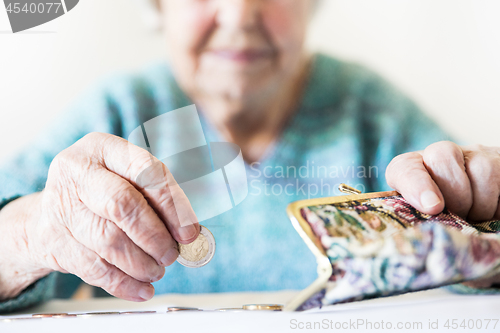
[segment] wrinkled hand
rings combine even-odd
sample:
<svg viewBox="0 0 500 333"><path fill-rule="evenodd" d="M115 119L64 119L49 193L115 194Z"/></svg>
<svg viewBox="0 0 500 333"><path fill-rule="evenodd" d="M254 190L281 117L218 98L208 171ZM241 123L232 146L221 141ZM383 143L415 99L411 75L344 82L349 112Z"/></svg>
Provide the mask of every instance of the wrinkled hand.
<svg viewBox="0 0 500 333"><path fill-rule="evenodd" d="M151 283L162 278L165 272L165 267L173 263L178 255L176 241L190 244L199 234L199 225L187 198L165 166L144 150L129 143L125 140L108 134L93 133L88 135L58 155L51 164L47 183L40 199L41 218L27 230L31 251L38 262L53 270L75 274L89 284L101 287L114 296L133 301L149 300L155 294ZM136 183L138 176L149 166L149 175L142 178L141 184Z"/></svg>
<svg viewBox="0 0 500 333"><path fill-rule="evenodd" d="M386 170L386 178L389 185L403 195L406 200L416 208L425 213L433 215L442 212L445 206L452 212L471 222L479 222L500 219L500 148L476 145L472 146L459 146L451 142L444 141L432 144L423 151L403 154L393 159Z"/></svg>
<svg viewBox="0 0 500 333"><path fill-rule="evenodd" d="M393 159L386 171L386 178L389 185L400 193L409 203L422 212L433 215L442 212L445 206L451 211L470 222L480 222L500 219L500 148L477 145L469 146L459 146L451 142L439 142L429 146L423 151L403 154ZM500 274L490 278L463 283L468 286L478 288L485 288L493 285L500 284Z"/></svg>

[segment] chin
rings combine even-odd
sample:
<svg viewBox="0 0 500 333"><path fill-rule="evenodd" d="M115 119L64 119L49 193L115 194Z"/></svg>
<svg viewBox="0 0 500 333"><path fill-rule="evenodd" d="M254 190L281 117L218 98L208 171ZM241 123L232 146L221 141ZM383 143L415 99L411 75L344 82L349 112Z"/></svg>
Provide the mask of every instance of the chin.
<svg viewBox="0 0 500 333"><path fill-rule="evenodd" d="M272 76L267 76L244 78L239 77L225 78L220 78L216 81L212 80L205 80L200 86L201 90L205 91L206 94L216 98L219 97L227 99L239 100L243 101L257 98L261 98L275 90L278 85L279 80Z"/></svg>

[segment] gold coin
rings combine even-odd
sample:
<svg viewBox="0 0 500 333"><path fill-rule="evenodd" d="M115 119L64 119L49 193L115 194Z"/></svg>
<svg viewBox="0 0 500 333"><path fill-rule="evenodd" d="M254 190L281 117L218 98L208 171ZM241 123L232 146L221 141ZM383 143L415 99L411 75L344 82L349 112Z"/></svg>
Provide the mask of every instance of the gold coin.
<svg viewBox="0 0 500 333"><path fill-rule="evenodd" d="M200 226L200 233L196 239L192 243L188 244L178 244L179 254L177 261L184 266L188 267L195 268L201 267L205 265L213 258L215 251L216 243L215 245L215 240L211 232L204 226Z"/></svg>
<svg viewBox="0 0 500 333"><path fill-rule="evenodd" d="M243 307L241 307L245 310L256 311L282 311L282 310L284 306L283 305L275 304L249 304L247 305L243 305Z"/></svg>
<svg viewBox="0 0 500 333"><path fill-rule="evenodd" d="M187 261L195 262L200 260L204 258L207 254L209 249L209 244L207 238L200 233L195 241L187 245L179 244L179 255L183 257Z"/></svg>

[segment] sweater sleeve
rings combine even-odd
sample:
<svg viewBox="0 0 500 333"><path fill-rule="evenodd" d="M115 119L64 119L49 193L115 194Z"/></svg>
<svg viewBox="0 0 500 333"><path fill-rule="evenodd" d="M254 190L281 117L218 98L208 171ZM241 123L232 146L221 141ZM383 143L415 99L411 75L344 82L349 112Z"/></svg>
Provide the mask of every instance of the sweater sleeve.
<svg viewBox="0 0 500 333"><path fill-rule="evenodd" d="M47 276L37 281L31 285L15 298L0 302L0 314L12 312L31 307L38 304L50 299L54 296L55 292L56 280L56 273L52 273Z"/></svg>

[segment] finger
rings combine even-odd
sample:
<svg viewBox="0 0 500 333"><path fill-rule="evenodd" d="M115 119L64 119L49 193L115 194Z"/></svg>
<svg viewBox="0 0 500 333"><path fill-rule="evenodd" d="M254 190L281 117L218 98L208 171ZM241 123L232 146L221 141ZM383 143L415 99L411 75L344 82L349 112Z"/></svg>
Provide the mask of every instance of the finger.
<svg viewBox="0 0 500 333"><path fill-rule="evenodd" d="M400 155L393 159L387 168L386 173L386 178L388 185L400 193L412 206L425 213L433 215L440 213L444 208L444 199L437 185L431 177L425 167L421 153L415 152Z"/></svg>
<svg viewBox="0 0 500 333"><path fill-rule="evenodd" d="M93 212L87 210L78 222L73 224L71 232L74 238L88 248L96 252L99 256L118 268L126 274L137 280L144 282L154 282L160 280L163 276L165 272L165 268L157 263L151 256L147 254L129 239L125 233L112 222L94 214Z"/></svg>
<svg viewBox="0 0 500 333"><path fill-rule="evenodd" d="M462 150L459 146L452 142L446 141L442 141L431 145L426 148L423 153L423 159L425 167L443 195L446 207L452 212L466 219L473 202L473 194L469 179L465 169L465 161Z"/></svg>
<svg viewBox="0 0 500 333"><path fill-rule="evenodd" d="M466 170L471 186L473 194L473 203L468 215L468 220L473 221L486 221L493 220L498 211L498 199L500 196L500 156L495 150L480 146L463 147L465 159L465 164Z"/></svg>
<svg viewBox="0 0 500 333"><path fill-rule="evenodd" d="M112 295L124 299L132 301L145 301L151 299L154 294L154 287L149 283L138 281L127 275L118 269L74 239L69 233L60 235L53 244L51 251L52 257L51 267L56 270L63 270L76 275L88 284L102 288Z"/></svg>
<svg viewBox="0 0 500 333"><path fill-rule="evenodd" d="M106 142L102 144L103 149L102 151L103 161L106 167L132 183L147 198L149 203L154 209L166 225L171 234L178 242L185 243L189 243L195 240L199 233L200 229L197 218L185 194L176 182L174 178L166 166L144 149L131 144L127 141L121 138L108 136Z"/></svg>
<svg viewBox="0 0 500 333"><path fill-rule="evenodd" d="M186 244L190 243L196 239L199 233L200 228L196 216L188 199L180 186L178 185L173 176L164 164L159 161L157 161L141 173L139 188L150 204L156 211L163 221L167 221L166 225L170 233L178 242ZM165 183L169 186L153 186L147 185L155 183L157 179L166 179Z"/></svg>
<svg viewBox="0 0 500 333"><path fill-rule="evenodd" d="M495 220L500 220L500 197L499 200L497 204L497 210L493 218Z"/></svg>
<svg viewBox="0 0 500 333"><path fill-rule="evenodd" d="M165 226L140 192L126 180L104 168L97 168L93 171L86 173L86 176L78 181L78 195L83 203L93 212L103 218L113 222L138 246L163 266L167 266L173 263L178 256L177 245Z"/></svg>

